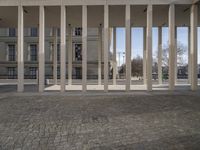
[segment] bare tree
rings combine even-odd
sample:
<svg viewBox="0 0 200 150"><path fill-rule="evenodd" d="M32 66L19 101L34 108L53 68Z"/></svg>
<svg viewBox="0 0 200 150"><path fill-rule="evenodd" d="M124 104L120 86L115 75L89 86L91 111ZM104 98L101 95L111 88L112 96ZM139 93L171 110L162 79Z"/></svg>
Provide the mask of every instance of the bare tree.
<svg viewBox="0 0 200 150"><path fill-rule="evenodd" d="M185 55L187 48L186 46L179 42L177 44L177 65L180 66L187 65L183 62L185 62L185 58L183 56ZM163 66L167 67L169 63L169 47L167 46L166 45L163 49L163 53L162 62Z"/></svg>
<svg viewBox="0 0 200 150"><path fill-rule="evenodd" d="M131 67L131 72L132 76L137 76L138 77L143 75L143 58L139 57L141 56L136 56L138 57L132 59L131 63L132 69Z"/></svg>
<svg viewBox="0 0 200 150"><path fill-rule="evenodd" d="M137 57L132 59L131 64L131 75L133 76L137 76L138 77L143 75L143 58L139 56L137 56ZM125 73L125 70L126 66L127 65L123 64L122 65L120 68L119 73Z"/></svg>

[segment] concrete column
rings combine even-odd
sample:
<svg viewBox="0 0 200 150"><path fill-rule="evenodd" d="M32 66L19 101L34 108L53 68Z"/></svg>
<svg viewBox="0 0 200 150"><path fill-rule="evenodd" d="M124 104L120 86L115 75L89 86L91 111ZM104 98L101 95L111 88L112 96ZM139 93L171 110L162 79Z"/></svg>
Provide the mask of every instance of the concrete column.
<svg viewBox="0 0 200 150"><path fill-rule="evenodd" d="M24 19L23 6L19 5L21 6L18 6L18 56L17 54L18 58L18 92L23 92L24 90Z"/></svg>
<svg viewBox="0 0 200 150"><path fill-rule="evenodd" d="M130 90L131 76L131 31L130 16L130 5L126 5L126 15L125 13L126 17L125 16L126 20L126 24L125 22L126 28L126 91L129 91Z"/></svg>
<svg viewBox="0 0 200 150"><path fill-rule="evenodd" d="M57 46L58 42L57 33L57 28L52 29L55 31L53 31L54 33L54 47L53 62L53 71L54 85L57 85Z"/></svg>
<svg viewBox="0 0 200 150"><path fill-rule="evenodd" d="M176 85L178 77L178 75L177 77L178 70L177 66L178 68L177 59L177 27L175 27L175 50L174 48L175 52L175 73L174 82Z"/></svg>
<svg viewBox="0 0 200 150"><path fill-rule="evenodd" d="M161 84L162 84L162 27L158 27L158 83Z"/></svg>
<svg viewBox="0 0 200 150"><path fill-rule="evenodd" d="M69 35L68 44L68 85L72 85L72 29L70 24L68 27L68 37Z"/></svg>
<svg viewBox="0 0 200 150"><path fill-rule="evenodd" d="M175 86L175 53L176 55L175 46L175 6L174 4L170 4L169 9L169 90L174 90Z"/></svg>
<svg viewBox="0 0 200 150"><path fill-rule="evenodd" d="M146 61L146 52L147 54L146 47L146 27L144 27L143 30L143 81L145 86L147 84L146 80L147 82L146 75L147 77L146 72L146 64L147 66Z"/></svg>
<svg viewBox="0 0 200 150"><path fill-rule="evenodd" d="M190 51L190 27L188 27L188 84L191 84L191 59L190 56L191 58Z"/></svg>
<svg viewBox="0 0 200 150"><path fill-rule="evenodd" d="M108 43L109 39L109 7L108 5L104 5L104 91L107 92L108 92L108 59L109 45L109 41Z"/></svg>
<svg viewBox="0 0 200 150"><path fill-rule="evenodd" d="M99 85L103 84L101 82L101 62L102 48L102 28L100 25L98 32L99 32L98 47L98 85Z"/></svg>
<svg viewBox="0 0 200 150"><path fill-rule="evenodd" d="M113 28L109 28L109 53L111 49L111 44L113 37ZM109 61L110 61L110 60L109 59Z"/></svg>
<svg viewBox="0 0 200 150"><path fill-rule="evenodd" d="M39 92L43 92L44 91L44 87L45 73L45 10L44 6L40 6L39 9Z"/></svg>
<svg viewBox="0 0 200 150"><path fill-rule="evenodd" d="M61 47L60 51L61 50L60 54L61 58L60 62L61 62L60 66L61 78L60 83L61 87L60 91L61 89L61 92L65 92L65 88L66 76L66 8L63 4L61 7Z"/></svg>
<svg viewBox="0 0 200 150"><path fill-rule="evenodd" d="M193 4L191 7L190 18L190 22L191 20L190 24L191 28L190 35L190 54L191 56L190 55L191 61L191 90L197 90L198 85L197 70L198 69L197 64L197 30L198 14L198 5Z"/></svg>
<svg viewBox="0 0 200 150"><path fill-rule="evenodd" d="M86 92L87 88L87 7L88 6L84 5L82 7L82 30L83 28L82 33L83 31L82 36L82 57L83 55L82 64L82 88L83 92Z"/></svg>
<svg viewBox="0 0 200 150"><path fill-rule="evenodd" d="M116 27L114 27L113 30L113 85L116 85L116 80L117 72L117 68L116 53Z"/></svg>
<svg viewBox="0 0 200 150"><path fill-rule="evenodd" d="M147 53L146 60L147 66L146 64L147 70L146 68L147 72L147 89L148 91L152 91L152 12L153 10L152 5L148 5L147 10L147 32L146 43L146 47Z"/></svg>

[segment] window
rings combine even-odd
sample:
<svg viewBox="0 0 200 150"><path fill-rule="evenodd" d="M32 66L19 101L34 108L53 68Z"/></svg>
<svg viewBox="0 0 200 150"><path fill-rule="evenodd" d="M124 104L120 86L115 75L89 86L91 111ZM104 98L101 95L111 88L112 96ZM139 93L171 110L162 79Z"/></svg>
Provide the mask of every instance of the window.
<svg viewBox="0 0 200 150"><path fill-rule="evenodd" d="M60 44L57 44L57 61L60 62Z"/></svg>
<svg viewBox="0 0 200 150"><path fill-rule="evenodd" d="M30 60L33 61L37 61L37 45L35 44L31 44L30 47Z"/></svg>
<svg viewBox="0 0 200 150"><path fill-rule="evenodd" d="M16 67L8 67L8 79L16 79L17 77Z"/></svg>
<svg viewBox="0 0 200 150"><path fill-rule="evenodd" d="M82 77L82 71L81 67L76 67L75 69L76 79L81 79Z"/></svg>
<svg viewBox="0 0 200 150"><path fill-rule="evenodd" d="M58 28L57 31L57 36L60 37L60 28Z"/></svg>
<svg viewBox="0 0 200 150"><path fill-rule="evenodd" d="M37 75L37 67L30 67L29 70L31 80L32 79L36 79Z"/></svg>
<svg viewBox="0 0 200 150"><path fill-rule="evenodd" d="M37 28L31 28L31 37L37 37L37 32L38 34Z"/></svg>
<svg viewBox="0 0 200 150"><path fill-rule="evenodd" d="M77 44L76 42L75 47L75 61L81 61L82 59L82 44Z"/></svg>
<svg viewBox="0 0 200 150"><path fill-rule="evenodd" d="M16 54L15 45L14 44L10 44L9 46L8 44L8 54L9 52L8 60L11 61L16 61Z"/></svg>
<svg viewBox="0 0 200 150"><path fill-rule="evenodd" d="M199 75L200 73L200 65L199 67L198 71L199 69Z"/></svg>
<svg viewBox="0 0 200 150"><path fill-rule="evenodd" d="M15 28L9 28L9 37L15 37L16 36L16 32Z"/></svg>
<svg viewBox="0 0 200 150"><path fill-rule="evenodd" d="M57 76L60 76L60 67L57 67Z"/></svg>
<svg viewBox="0 0 200 150"><path fill-rule="evenodd" d="M82 34L82 28L75 28L74 33L73 35L77 36L81 36Z"/></svg>

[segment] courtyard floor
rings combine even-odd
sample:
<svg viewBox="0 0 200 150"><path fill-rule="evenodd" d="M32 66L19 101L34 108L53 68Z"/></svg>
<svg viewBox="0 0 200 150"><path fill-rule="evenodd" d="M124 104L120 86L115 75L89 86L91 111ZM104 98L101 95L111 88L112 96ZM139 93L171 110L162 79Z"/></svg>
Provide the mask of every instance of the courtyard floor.
<svg viewBox="0 0 200 150"><path fill-rule="evenodd" d="M19 150L29 150L33 149L38 150L54 149L67 150L144 150L195 150L200 150L200 92L178 91L172 92L164 91L144 92L140 91L130 92L111 92L107 93L94 91L85 93L79 92L67 92L63 94L59 92L46 92L42 94L36 93L17 93L13 92L7 93L0 92L0 150L10 150L14 149Z"/></svg>

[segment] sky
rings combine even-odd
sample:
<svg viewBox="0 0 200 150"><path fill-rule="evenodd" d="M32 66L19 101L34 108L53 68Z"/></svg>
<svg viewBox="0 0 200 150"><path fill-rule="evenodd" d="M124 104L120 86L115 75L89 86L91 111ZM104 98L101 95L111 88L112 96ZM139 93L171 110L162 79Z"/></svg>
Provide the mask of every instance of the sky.
<svg viewBox="0 0 200 150"><path fill-rule="evenodd" d="M131 58L139 56L143 57L143 28L132 28L131 32L132 32L131 46L132 50L132 54ZM118 65L124 63L125 61L125 28L118 28L116 29L117 43L117 57ZM187 49L188 47L188 28L186 27L178 27L177 30L177 41L184 45ZM158 28L152 28L152 57L156 59L156 55L158 47ZM168 44L168 29L169 28L166 27L162 28L162 36L163 42L162 44L163 48L167 46ZM200 65L200 28L198 28L198 62ZM188 59L187 58L187 51L183 57L185 61L184 63L187 63ZM113 41L111 41L111 52L113 48L112 45L112 43Z"/></svg>

